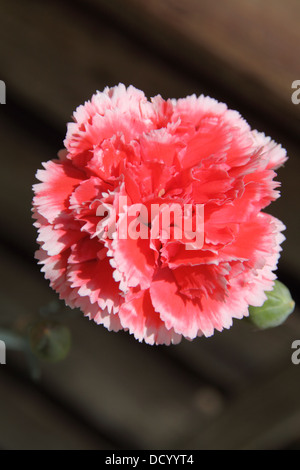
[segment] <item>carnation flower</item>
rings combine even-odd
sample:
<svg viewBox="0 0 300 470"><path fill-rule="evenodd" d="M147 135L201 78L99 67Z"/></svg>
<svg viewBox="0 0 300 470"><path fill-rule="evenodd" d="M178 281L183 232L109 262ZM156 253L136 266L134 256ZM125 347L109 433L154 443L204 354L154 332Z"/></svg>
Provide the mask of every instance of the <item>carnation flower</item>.
<svg viewBox="0 0 300 470"><path fill-rule="evenodd" d="M279 196L275 170L286 161L286 151L263 134L251 129L239 113L209 97L193 95L183 99L166 101L159 95L148 101L142 91L121 84L97 93L73 113L74 122L68 124L64 150L59 152L58 158L43 164L44 169L37 172L38 184L34 185L33 209L40 247L36 256L50 285L71 308L80 308L87 317L113 331L126 330L139 340L151 344L178 343L182 337L193 339L198 336L211 336L216 331L231 327L233 319L248 316L248 306L261 306L267 298L265 291L272 290L285 226L280 221L261 211ZM193 223L192 234L200 235L196 217L200 207L201 235L196 241L185 232L178 236L180 225L176 214L170 212L167 227L161 227L159 219L173 204L182 211L182 220ZM137 236L129 236L129 226Z"/></svg>

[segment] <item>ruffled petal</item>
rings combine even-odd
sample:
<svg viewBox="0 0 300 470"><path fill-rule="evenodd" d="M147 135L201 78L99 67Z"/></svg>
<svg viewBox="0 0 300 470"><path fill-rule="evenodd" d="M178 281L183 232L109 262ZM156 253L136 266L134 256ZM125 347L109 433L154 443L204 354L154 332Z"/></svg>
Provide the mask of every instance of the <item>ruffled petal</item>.
<svg viewBox="0 0 300 470"><path fill-rule="evenodd" d="M140 286L141 289L146 289L150 286L156 267L156 260L154 251L150 249L149 236L149 229L142 223L138 222L137 217L131 216L125 213L120 216L118 223L118 231L112 243L112 248L113 266L124 275L128 287L133 287ZM144 239L137 235L136 239L133 238L134 233L130 234L131 228L136 226L136 232L143 230L147 238Z"/></svg>
<svg viewBox="0 0 300 470"><path fill-rule="evenodd" d="M156 311L154 309L151 300L149 290L140 290L136 292L132 289L127 295L124 302L121 306L119 311L119 315L122 326L130 332L139 342L144 341L149 344L175 344L179 343L181 339L181 335L176 334L172 328L168 330Z"/></svg>
<svg viewBox="0 0 300 470"><path fill-rule="evenodd" d="M68 209L69 205L69 199L73 191L81 182L84 178L84 174L80 171L72 166L69 162L61 162L57 160L53 160L43 164L45 170L38 170L36 177L43 183L35 184L33 187L35 194L33 201L33 205L37 207L39 213L47 219L49 223L53 223L62 213Z"/></svg>
<svg viewBox="0 0 300 470"><path fill-rule="evenodd" d="M106 256L105 258L101 259L87 261L80 263L69 265L67 276L72 288L77 290L78 296L82 297L87 296L92 304L97 303L99 307L103 310L107 308L109 312L118 312L119 304L121 302L118 283L114 280L112 267L109 262L109 258Z"/></svg>
<svg viewBox="0 0 300 470"><path fill-rule="evenodd" d="M36 255L51 286L68 305L82 309L85 316L113 331L126 330L139 340L151 344L169 344L179 342L182 337L190 339L203 335L208 336L232 325L233 319L248 315L248 305L260 306L266 298L265 291L272 290L285 227L279 220L261 211L280 195L275 170L287 160L286 151L263 133L253 131L239 113L209 97L193 95L183 99L165 100L159 95L148 101L142 91L120 84L94 94L90 100L77 108L68 126L64 149L59 152L58 159L47 162L37 176L41 183L34 185L33 216L40 247Z"/></svg>

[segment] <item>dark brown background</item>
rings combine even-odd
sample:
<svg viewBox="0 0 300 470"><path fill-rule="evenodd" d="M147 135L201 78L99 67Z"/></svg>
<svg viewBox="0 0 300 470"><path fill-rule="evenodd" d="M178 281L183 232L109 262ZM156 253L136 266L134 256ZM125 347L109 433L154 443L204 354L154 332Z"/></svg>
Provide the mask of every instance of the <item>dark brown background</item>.
<svg viewBox="0 0 300 470"><path fill-rule="evenodd" d="M299 141L300 107L291 103L291 83L300 77L300 5L298 0L221 0L111 0L0 0L0 77L7 85L7 104L0 107L1 191L1 274L0 291L1 323L21 328L26 318L57 298L43 278L33 258L36 234L32 226L30 207L35 173L41 162L54 158L61 147L72 111L98 90L123 82L144 90L148 97L160 94L165 98L204 93L226 102L231 107L240 111L252 126L266 132L288 149L290 160L278 173L282 184L282 197L269 210L288 226L278 273L279 278L289 286L296 301L299 297L299 172L300 168ZM257 331L245 321L235 321L233 328L209 339L199 339L170 347L152 347L139 343L126 333L111 333L62 306L73 335L73 345L69 358L57 365L42 365L42 378L37 384L30 379L21 353L8 353L7 364L0 371L0 449L300 449L300 368L291 363L291 343L300 337L300 315L297 309L283 326L269 331Z"/></svg>

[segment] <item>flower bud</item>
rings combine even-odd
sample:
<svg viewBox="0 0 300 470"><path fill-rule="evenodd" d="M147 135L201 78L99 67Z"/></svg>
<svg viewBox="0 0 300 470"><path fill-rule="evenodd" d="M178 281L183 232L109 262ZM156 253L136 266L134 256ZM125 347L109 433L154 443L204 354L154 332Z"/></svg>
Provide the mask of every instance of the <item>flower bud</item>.
<svg viewBox="0 0 300 470"><path fill-rule="evenodd" d="M30 346L33 353L38 357L49 362L57 362L63 360L67 355L70 349L71 343L71 337L69 329L65 326L55 321L44 320L36 323L30 330L29 337Z"/></svg>
<svg viewBox="0 0 300 470"><path fill-rule="evenodd" d="M261 307L257 307L249 306L249 318L252 323L260 329L265 329L275 327L281 325L294 310L295 304L291 296L289 289L283 284L280 281L276 280L272 291L266 293L267 299Z"/></svg>

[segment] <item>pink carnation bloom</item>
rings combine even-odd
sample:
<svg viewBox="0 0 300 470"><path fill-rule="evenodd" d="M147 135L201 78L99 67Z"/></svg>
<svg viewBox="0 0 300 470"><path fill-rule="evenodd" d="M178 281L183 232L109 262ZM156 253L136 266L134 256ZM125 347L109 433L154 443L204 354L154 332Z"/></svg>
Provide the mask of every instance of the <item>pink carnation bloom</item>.
<svg viewBox="0 0 300 470"><path fill-rule="evenodd" d="M80 308L87 317L113 331L123 329L149 344L164 344L177 343L184 337L191 339L201 335L210 336L217 330L230 327L234 318L247 317L249 305L261 306L266 299L265 291L272 290L285 225L274 217L261 211L279 196L274 170L286 161L286 151L263 134L252 130L237 112L228 109L226 105L204 96L165 101L159 95L148 101L142 91L121 84L97 93L74 113L74 122L68 124L65 146L56 159L43 164L44 169L37 172L38 184L34 185L33 209L40 248L35 254L51 286L70 307ZM201 249L187 250L182 239L152 238L150 219L145 222L149 234L148 238L122 239L118 236L123 218L132 204L174 204L204 204L204 242ZM106 217L103 231L99 233L99 209L110 206L116 210L115 221ZM128 205L118 206L121 196L127 197ZM111 238L105 235L108 230L115 232Z"/></svg>

